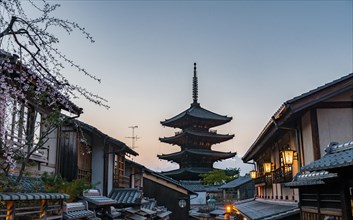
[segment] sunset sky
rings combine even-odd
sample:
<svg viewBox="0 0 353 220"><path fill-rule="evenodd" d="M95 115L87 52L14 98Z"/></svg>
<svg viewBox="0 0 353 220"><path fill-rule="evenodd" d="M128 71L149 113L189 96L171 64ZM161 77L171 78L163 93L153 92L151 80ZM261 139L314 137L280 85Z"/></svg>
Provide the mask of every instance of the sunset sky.
<svg viewBox="0 0 353 220"><path fill-rule="evenodd" d="M122 141L130 146L132 130L128 127L138 125L134 133L140 137L135 150L141 155L133 159L147 167L157 171L175 169L177 165L158 160L157 155L178 151L179 147L161 143L157 138L173 135L176 130L161 126L160 121L172 117L188 108L192 101L192 86L193 62L197 63L199 86L199 101L202 107L222 115L232 116L233 120L227 124L216 128L218 133L235 134L235 139L221 144L214 145L212 149L220 151L236 151L241 158L255 140L270 118L283 102L326 83L353 72L352 19L352 1L164 1L112 1L60 1L61 6L55 14L59 17L66 18L77 22L93 35L96 42L91 44L78 34L68 36L64 33L58 33L62 40L60 48L64 53L102 80L101 85L76 73L73 69L66 70L72 83L82 85L107 99L111 108L107 110L81 99L73 101L85 109L81 120ZM240 159L236 158L215 164L221 168L232 168L240 166L243 174L251 168L240 165Z"/></svg>

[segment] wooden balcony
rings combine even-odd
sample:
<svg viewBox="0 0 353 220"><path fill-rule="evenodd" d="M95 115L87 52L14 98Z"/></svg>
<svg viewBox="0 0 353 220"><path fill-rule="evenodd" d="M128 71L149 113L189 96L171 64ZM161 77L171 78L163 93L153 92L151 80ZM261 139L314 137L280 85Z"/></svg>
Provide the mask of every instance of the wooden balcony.
<svg viewBox="0 0 353 220"><path fill-rule="evenodd" d="M292 181L293 176L292 175L292 171L291 169L287 169L283 167L281 167L277 169L273 172L273 183L283 183Z"/></svg>
<svg viewBox="0 0 353 220"><path fill-rule="evenodd" d="M273 181L272 180L272 173L270 174L260 174L260 176L255 179L254 178L255 185L258 184L260 184L271 185Z"/></svg>

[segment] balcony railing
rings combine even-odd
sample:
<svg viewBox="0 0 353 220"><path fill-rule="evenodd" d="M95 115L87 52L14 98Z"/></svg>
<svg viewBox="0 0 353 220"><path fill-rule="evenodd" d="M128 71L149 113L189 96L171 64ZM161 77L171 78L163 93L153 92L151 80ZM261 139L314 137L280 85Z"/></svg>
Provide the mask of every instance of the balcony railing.
<svg viewBox="0 0 353 220"><path fill-rule="evenodd" d="M259 174L261 175L254 180L255 184L261 184L265 183L265 185L269 185L272 184L272 174Z"/></svg>
<svg viewBox="0 0 353 220"><path fill-rule="evenodd" d="M292 181L292 170L287 167L287 169L284 167L279 167L281 168L276 169L273 174L273 182L276 183L281 183L288 182Z"/></svg>

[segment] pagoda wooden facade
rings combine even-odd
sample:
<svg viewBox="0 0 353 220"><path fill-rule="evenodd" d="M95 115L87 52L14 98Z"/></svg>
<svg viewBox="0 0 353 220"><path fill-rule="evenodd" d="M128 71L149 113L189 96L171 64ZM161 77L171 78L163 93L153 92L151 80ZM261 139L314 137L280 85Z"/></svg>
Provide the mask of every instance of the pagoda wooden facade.
<svg viewBox="0 0 353 220"><path fill-rule="evenodd" d="M175 136L160 138L160 141L166 143L180 146L181 150L175 153L158 155L159 159L162 159L178 163L179 165L179 169L163 172L163 174L177 180L200 180L200 175L214 169L212 164L217 161L234 157L237 153L215 151L211 149L212 145L232 139L235 135L223 134L218 134L216 130L210 130L210 128L225 124L232 120L232 117L223 116L212 112L202 108L198 102L198 86L196 70L196 63L194 63L193 90L193 102L189 108L181 113L160 123L164 126L181 129L181 131L175 133Z"/></svg>

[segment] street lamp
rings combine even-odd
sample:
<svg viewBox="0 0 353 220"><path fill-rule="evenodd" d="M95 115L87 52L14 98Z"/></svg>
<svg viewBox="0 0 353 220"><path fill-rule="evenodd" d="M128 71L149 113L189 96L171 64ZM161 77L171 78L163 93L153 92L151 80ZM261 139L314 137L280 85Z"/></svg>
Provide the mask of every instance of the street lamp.
<svg viewBox="0 0 353 220"><path fill-rule="evenodd" d="M286 149L288 150L283 150L282 153L283 163L286 165L292 165L293 163L294 151L290 149Z"/></svg>
<svg viewBox="0 0 353 220"><path fill-rule="evenodd" d="M264 172L264 173L269 174L267 173L271 173L272 169L272 164L269 162L267 162L263 164Z"/></svg>
<svg viewBox="0 0 353 220"><path fill-rule="evenodd" d="M250 174L251 179L255 179L257 177L257 173L256 170L252 170L249 172Z"/></svg>

